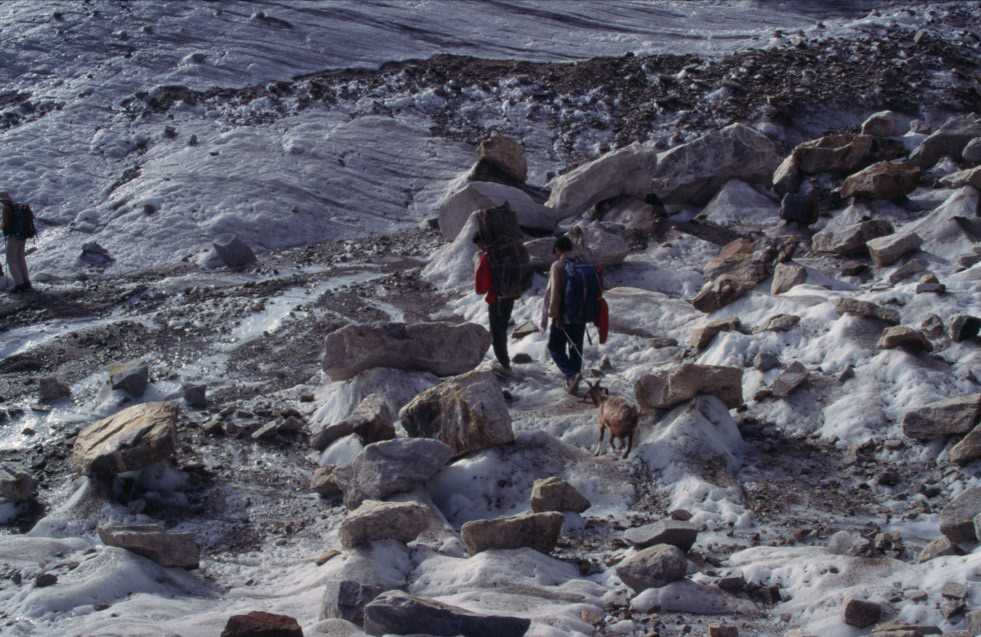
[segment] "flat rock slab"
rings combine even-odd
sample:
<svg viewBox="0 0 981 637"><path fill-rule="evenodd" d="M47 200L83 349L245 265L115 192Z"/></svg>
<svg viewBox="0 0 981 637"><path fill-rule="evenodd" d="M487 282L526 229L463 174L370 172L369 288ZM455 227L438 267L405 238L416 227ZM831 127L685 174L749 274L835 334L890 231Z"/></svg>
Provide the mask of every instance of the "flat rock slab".
<svg viewBox="0 0 981 637"><path fill-rule="evenodd" d="M981 393L976 393L936 402L905 412L902 421L903 432L906 436L919 440L929 440L955 434L963 434L973 430L981 414Z"/></svg>
<svg viewBox="0 0 981 637"><path fill-rule="evenodd" d="M909 194L915 190L919 182L921 170L918 166L897 162L878 162L848 177L841 186L841 197L845 199L856 197L868 199L895 200Z"/></svg>
<svg viewBox="0 0 981 637"><path fill-rule="evenodd" d="M378 596L364 608L364 630L368 635L379 636L391 633L404 635L413 634L447 637L462 635L469 637L523 637L530 627L530 620L525 618L480 614L430 599L412 596L400 591L390 591Z"/></svg>
<svg viewBox="0 0 981 637"><path fill-rule="evenodd" d="M177 408L171 404L163 402L138 404L107 418L97 421L79 433L73 446L72 463L80 472L88 474L113 474L137 470L154 463L168 460L173 456L176 446L176 428Z"/></svg>
<svg viewBox="0 0 981 637"><path fill-rule="evenodd" d="M474 371L446 381L421 393L401 409L399 416L402 426L411 437L435 438L447 445L457 454L513 443L514 437L508 404L494 373Z"/></svg>
<svg viewBox="0 0 981 637"><path fill-rule="evenodd" d="M901 348L910 352L916 353L933 352L933 347L929 339L920 331L908 326L899 325L887 327L882 333L878 342L878 349L892 349Z"/></svg>
<svg viewBox="0 0 981 637"><path fill-rule="evenodd" d="M310 433L310 447L319 450L325 449L337 440L347 435L356 434L365 445L394 438L396 434L394 423L395 416L387 400L383 394L375 392L362 399L352 414L340 422L325 426Z"/></svg>
<svg viewBox="0 0 981 637"><path fill-rule="evenodd" d="M675 546L667 544L658 544L644 549L630 556L621 562L616 568L616 573L624 583L636 592L640 592L649 588L657 588L684 578L687 572L687 560L683 551Z"/></svg>
<svg viewBox="0 0 981 637"><path fill-rule="evenodd" d="M952 448L949 453L949 459L953 462L961 466L965 466L976 460L981 459L981 425L977 426Z"/></svg>
<svg viewBox="0 0 981 637"><path fill-rule="evenodd" d="M538 513L552 511L582 513L592 505L577 489L567 482L556 477L550 477L534 481L531 495L530 504L533 512Z"/></svg>
<svg viewBox="0 0 981 637"><path fill-rule="evenodd" d="M635 547L642 549L658 544L666 544L675 546L687 553L695 543L699 530L696 526L688 522L673 520L662 520L655 523L629 529L624 534L624 539Z"/></svg>
<svg viewBox="0 0 981 637"><path fill-rule="evenodd" d="M135 526L125 526L105 527L98 529L99 536L104 544L125 549L145 557L165 567L177 567L191 569L198 568L200 557L200 549L195 542L191 533L176 533L166 532L161 525L137 525Z"/></svg>
<svg viewBox="0 0 981 637"><path fill-rule="evenodd" d="M898 311L891 308L887 308L873 303L850 298L843 298L838 300L836 307L839 313L880 320L889 324L896 325L900 324L900 316Z"/></svg>
<svg viewBox="0 0 981 637"><path fill-rule="evenodd" d="M940 531L955 544L973 544L979 541L974 525L974 517L981 513L981 487L974 487L966 490L945 506L939 515Z"/></svg>
<svg viewBox="0 0 981 637"><path fill-rule="evenodd" d="M563 514L556 512L543 512L486 520L476 520L465 523L461 529L461 538L472 555L488 550L501 549L515 549L527 547L535 549L543 553L550 553L556 545L564 520Z"/></svg>
<svg viewBox="0 0 981 637"><path fill-rule="evenodd" d="M877 238L892 234L894 231L893 227L889 222L881 220L870 220L848 225L829 228L815 234L812 238L812 249L817 252L831 253L841 256L848 256L865 253L867 249L867 242Z"/></svg>
<svg viewBox="0 0 981 637"><path fill-rule="evenodd" d="M411 491L426 482L440 470L453 455L453 451L446 445L436 440L420 438L416 439L396 439L370 444L348 466L336 468L334 472L335 480L344 493L344 504L351 509L357 508L365 499L382 499L390 495Z"/></svg>
<svg viewBox="0 0 981 637"><path fill-rule="evenodd" d="M660 372L643 376L635 383L635 393L639 403L647 409L668 408L694 398L697 394L708 394L717 396L727 407L734 408L742 404L742 369L733 367L685 364L670 372Z"/></svg>
<svg viewBox="0 0 981 637"><path fill-rule="evenodd" d="M366 545L372 542L392 539L405 543L412 541L429 526L431 513L425 506L411 502L385 502L374 500L367 500L356 509L348 514L341 524L339 536L343 548L351 548Z"/></svg>
<svg viewBox="0 0 981 637"><path fill-rule="evenodd" d="M303 630L295 618L288 616L257 611L253 611L244 615L237 615L230 617L220 637L303 637Z"/></svg>
<svg viewBox="0 0 981 637"><path fill-rule="evenodd" d="M396 323L374 323L362 325L350 325L330 333L326 338L323 368L332 380L348 380L364 370L381 367L432 372L439 376L450 376L471 370L482 360L490 345L490 334L485 328L474 323L457 324L442 322L412 324Z"/></svg>
<svg viewBox="0 0 981 637"><path fill-rule="evenodd" d="M916 232L900 235L892 234L867 241L867 246L873 261L877 266L882 267L890 266L905 256L917 251L923 243L922 239Z"/></svg>

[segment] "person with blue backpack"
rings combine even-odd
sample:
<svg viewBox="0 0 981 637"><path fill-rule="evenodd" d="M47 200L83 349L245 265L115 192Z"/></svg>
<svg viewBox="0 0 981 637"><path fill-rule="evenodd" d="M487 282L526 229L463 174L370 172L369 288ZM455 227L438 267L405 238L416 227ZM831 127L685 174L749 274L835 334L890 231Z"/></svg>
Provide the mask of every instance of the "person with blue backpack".
<svg viewBox="0 0 981 637"><path fill-rule="evenodd" d="M565 377L566 389L571 394L576 394L580 382L583 362L583 344L587 323L598 321L600 316L601 294L602 287L599 273L595 265L573 254L574 246L568 235L557 238L553 245L553 255L555 259L551 266L546 297L545 322L550 322L548 348L551 357Z"/></svg>

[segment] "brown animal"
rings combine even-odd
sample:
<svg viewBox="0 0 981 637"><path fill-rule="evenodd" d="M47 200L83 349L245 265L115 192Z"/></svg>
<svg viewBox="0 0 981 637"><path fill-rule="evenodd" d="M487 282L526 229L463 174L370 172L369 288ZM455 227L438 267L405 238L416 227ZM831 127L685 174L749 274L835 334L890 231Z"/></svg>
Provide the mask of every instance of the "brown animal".
<svg viewBox="0 0 981 637"><path fill-rule="evenodd" d="M627 458L633 446L634 436L639 420L639 413L637 407L622 397L610 394L608 389L601 386L599 382L594 383L587 383L587 395L599 409L598 417L599 431L599 436L594 455L598 455L603 451L605 430L610 432L610 447L615 450L614 439L620 439L620 449L626 448L622 458Z"/></svg>

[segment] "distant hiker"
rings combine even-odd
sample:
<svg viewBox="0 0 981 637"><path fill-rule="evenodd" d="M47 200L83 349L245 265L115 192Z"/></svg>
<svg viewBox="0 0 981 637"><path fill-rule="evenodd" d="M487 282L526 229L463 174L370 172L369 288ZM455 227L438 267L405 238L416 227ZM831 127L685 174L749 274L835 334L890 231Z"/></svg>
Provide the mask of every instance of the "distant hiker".
<svg viewBox="0 0 981 637"><path fill-rule="evenodd" d="M473 240L481 252L475 275L475 292L484 295L488 306L489 323L494 353L502 372L510 373L511 368L507 340L507 329L510 322L515 301L530 287L532 272L528 253L524 246L515 214L506 203L501 206L480 211L478 218L478 230Z"/></svg>
<svg viewBox="0 0 981 637"><path fill-rule="evenodd" d="M6 260L15 286L9 291L14 294L31 291L32 287L29 278L25 253L26 240L36 236L33 213L29 205L21 203L15 203L8 192L0 192L0 205L2 205L2 228L6 246Z"/></svg>
<svg viewBox="0 0 981 637"><path fill-rule="evenodd" d="M601 314L601 279L595 265L575 256L573 242L567 235L555 240L553 247L554 261L551 266L543 316L543 329L550 322L548 349L553 360L565 377L567 391L571 394L576 394L581 378L583 346L587 322L599 322Z"/></svg>

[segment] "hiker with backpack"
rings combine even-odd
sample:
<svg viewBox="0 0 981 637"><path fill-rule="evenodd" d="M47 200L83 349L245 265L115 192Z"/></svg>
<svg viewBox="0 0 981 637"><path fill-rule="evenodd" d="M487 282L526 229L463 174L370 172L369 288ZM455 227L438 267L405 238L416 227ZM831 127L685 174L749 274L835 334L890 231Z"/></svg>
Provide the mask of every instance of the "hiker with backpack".
<svg viewBox="0 0 981 637"><path fill-rule="evenodd" d="M531 285L530 258L525 248L515 214L506 203L499 207L482 210L478 213L478 230L473 240L481 252L475 274L475 292L484 295L488 308L489 323L494 353L503 374L509 374L511 370L507 341L507 328L510 322L515 300L521 296Z"/></svg>
<svg viewBox="0 0 981 637"><path fill-rule="evenodd" d="M2 229L6 245L6 261L15 285L9 292L16 294L28 292L33 289L29 279L25 253L26 240L36 236L33 213L29 205L15 202L8 192L0 192L0 206L2 206Z"/></svg>
<svg viewBox="0 0 981 637"><path fill-rule="evenodd" d="M583 345L587 323L602 324L606 315L601 294L602 285L599 272L594 264L574 255L574 243L567 235L557 238L553 245L553 255L555 259L551 266L543 316L543 329L550 323L548 349L553 360L565 377L566 389L571 394L576 394L580 382L583 362Z"/></svg>

